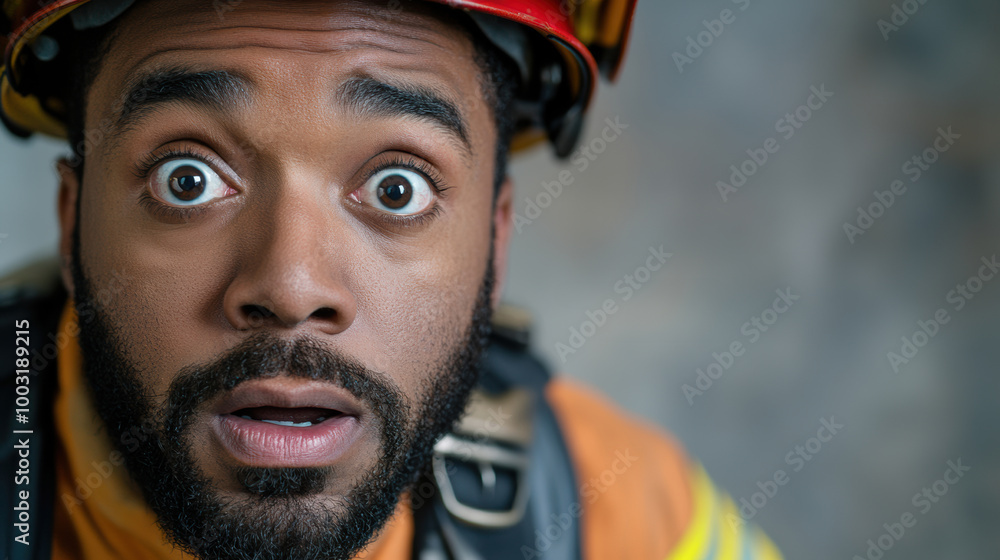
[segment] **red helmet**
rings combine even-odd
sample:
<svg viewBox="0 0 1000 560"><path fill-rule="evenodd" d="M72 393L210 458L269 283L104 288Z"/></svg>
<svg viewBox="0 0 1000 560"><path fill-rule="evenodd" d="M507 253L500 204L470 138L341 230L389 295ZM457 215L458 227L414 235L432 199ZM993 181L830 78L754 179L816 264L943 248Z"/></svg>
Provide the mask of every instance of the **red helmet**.
<svg viewBox="0 0 1000 560"><path fill-rule="evenodd" d="M585 112L593 95L598 75L615 80L625 52L636 0L429 0L465 10L490 40L514 60L521 74L522 86L518 96L520 125L514 139L514 149L548 138L559 156L569 155L578 139ZM32 77L45 73L44 64L58 56L59 44L45 32L68 14L75 29L95 27L114 19L136 0L4 0L0 16L0 45L3 49L3 59L0 63L0 119L14 133L24 137L37 132L59 137L66 137L66 111L62 100L33 83ZM524 56L539 41L548 46L550 57Z"/></svg>

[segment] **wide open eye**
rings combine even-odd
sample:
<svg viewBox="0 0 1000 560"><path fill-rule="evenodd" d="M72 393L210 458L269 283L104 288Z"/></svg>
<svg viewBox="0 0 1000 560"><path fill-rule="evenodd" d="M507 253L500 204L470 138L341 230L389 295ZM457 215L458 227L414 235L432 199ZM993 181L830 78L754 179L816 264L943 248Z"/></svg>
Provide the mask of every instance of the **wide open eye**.
<svg viewBox="0 0 1000 560"><path fill-rule="evenodd" d="M419 213L427 209L433 203L433 188L421 173L403 168L394 167L381 170L369 179L364 186L358 193L362 201L378 209L401 215L410 215Z"/></svg>
<svg viewBox="0 0 1000 560"><path fill-rule="evenodd" d="M151 179L151 186L154 196L166 204L173 206L195 206L205 204L226 195L230 189L220 176L205 163L196 159L186 158L167 160L154 173Z"/></svg>

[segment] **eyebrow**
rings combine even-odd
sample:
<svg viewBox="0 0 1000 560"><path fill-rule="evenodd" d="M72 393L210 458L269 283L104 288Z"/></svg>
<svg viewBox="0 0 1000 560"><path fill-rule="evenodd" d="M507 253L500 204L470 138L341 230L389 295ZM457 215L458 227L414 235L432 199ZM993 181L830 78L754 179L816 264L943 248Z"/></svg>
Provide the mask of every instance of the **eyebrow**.
<svg viewBox="0 0 1000 560"><path fill-rule="evenodd" d="M150 71L131 80L119 104L110 135L115 138L139 125L160 107L169 104L180 104L196 106L224 113L249 107L256 89L252 80L234 72L221 70L193 71L186 68L174 67ZM430 89L411 85L391 85L369 76L355 76L342 83L336 93L336 100L347 109L361 117L379 118L408 117L430 122L453 137L468 157L473 153L466 121L456 104Z"/></svg>
<svg viewBox="0 0 1000 560"><path fill-rule="evenodd" d="M456 104L430 89L408 85L391 85L369 76L355 76L342 83L337 92L338 101L347 109L362 117L380 118L395 117L409 117L423 120L435 125L453 137L470 156L473 152L468 133L468 126Z"/></svg>
<svg viewBox="0 0 1000 560"><path fill-rule="evenodd" d="M119 105L111 135L115 137L137 126L158 108L167 104L186 104L224 112L249 106L255 89L250 80L236 73L221 70L193 71L182 68L167 68L152 71L133 79Z"/></svg>

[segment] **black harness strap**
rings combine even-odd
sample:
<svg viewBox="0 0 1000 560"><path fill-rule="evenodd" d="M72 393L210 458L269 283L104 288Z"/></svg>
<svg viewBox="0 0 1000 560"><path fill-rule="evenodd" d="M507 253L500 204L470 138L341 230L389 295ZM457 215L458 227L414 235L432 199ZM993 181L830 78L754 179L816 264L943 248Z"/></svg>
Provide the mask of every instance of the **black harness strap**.
<svg viewBox="0 0 1000 560"><path fill-rule="evenodd" d="M575 476L569 453L553 412L544 397L543 390L550 377L544 366L527 352L523 344L496 336L484 359L482 390L496 395L517 388L527 389L534 395L532 415L533 432L530 447L524 450L527 466L524 475L493 465L481 465L479 459L465 460L453 458L447 481L436 480L439 487L444 483L464 506L491 512L508 509L517 501L518 492L527 492L527 507L517 520L505 527L484 527L464 512L447 506L440 490L435 495L414 500L416 529L413 560L504 560L517 559L576 560L580 559L579 513L580 507ZM506 442L478 440L478 445L494 445L503 450L510 450ZM489 477L482 475L485 467L491 473Z"/></svg>

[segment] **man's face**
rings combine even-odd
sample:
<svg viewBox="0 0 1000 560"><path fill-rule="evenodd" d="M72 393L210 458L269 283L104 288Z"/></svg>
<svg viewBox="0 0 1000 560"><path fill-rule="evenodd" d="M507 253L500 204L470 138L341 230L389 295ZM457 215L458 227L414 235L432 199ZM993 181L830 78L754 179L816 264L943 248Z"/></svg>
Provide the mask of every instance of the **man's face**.
<svg viewBox="0 0 1000 560"><path fill-rule="evenodd" d="M265 548L268 538L300 552L327 545L330 557L347 555L382 524L401 488L425 462L432 439L459 414L472 383L495 288L493 272L502 278L509 221L509 185L493 204L496 132L470 39L457 26L429 13L387 9L365 2L270 2L246 0L218 11L218 3L187 0L141 3L125 15L86 100L86 127L91 139L81 187L65 171L60 199L63 250L77 306L93 306L94 321L81 316L81 343L96 404L113 437L141 422L155 433L152 442L130 458L129 467L164 526L178 539L222 557L239 542ZM88 296L111 289L117 295L105 306L88 300ZM206 540L200 523L222 520ZM251 539L238 531L246 525L260 533Z"/></svg>

